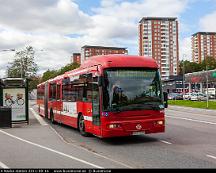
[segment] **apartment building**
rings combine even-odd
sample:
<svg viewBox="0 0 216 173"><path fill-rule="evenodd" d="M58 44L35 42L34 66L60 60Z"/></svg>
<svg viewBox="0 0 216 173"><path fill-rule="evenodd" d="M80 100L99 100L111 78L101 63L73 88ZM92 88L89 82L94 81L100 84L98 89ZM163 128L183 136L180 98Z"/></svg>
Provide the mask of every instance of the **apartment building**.
<svg viewBox="0 0 216 173"><path fill-rule="evenodd" d="M192 58L193 62L200 63L205 59L205 57L211 56L216 58L216 32L198 32L192 35Z"/></svg>
<svg viewBox="0 0 216 173"><path fill-rule="evenodd" d="M89 57L94 56L100 55L117 54L128 54L128 50L126 48L114 47L110 47L96 46L92 46L86 45L81 48L81 63L89 58Z"/></svg>
<svg viewBox="0 0 216 173"><path fill-rule="evenodd" d="M144 56L149 56L153 58L157 61L158 64L160 69L162 79L168 79L169 77L170 76L177 75L179 71L178 65L179 57L178 28L178 23L177 18L169 17L144 17L140 20L139 25L139 55Z"/></svg>
<svg viewBox="0 0 216 173"><path fill-rule="evenodd" d="M72 62L77 62L75 63L81 64L81 53L73 53L73 55L71 59Z"/></svg>

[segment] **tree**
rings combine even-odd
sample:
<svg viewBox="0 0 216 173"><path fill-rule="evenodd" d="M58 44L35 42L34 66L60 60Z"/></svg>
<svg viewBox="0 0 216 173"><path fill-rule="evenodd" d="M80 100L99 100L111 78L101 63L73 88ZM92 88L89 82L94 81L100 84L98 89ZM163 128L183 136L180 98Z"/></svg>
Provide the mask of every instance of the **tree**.
<svg viewBox="0 0 216 173"><path fill-rule="evenodd" d="M80 65L78 63L74 62L75 63L68 64L60 69L58 72L58 75L64 74L65 72L78 68Z"/></svg>
<svg viewBox="0 0 216 173"><path fill-rule="evenodd" d="M206 57L205 60L204 60L200 63L191 62L187 60L183 61L184 60L180 61L179 67L180 65L180 70L179 74L182 75L183 73L183 64L184 66L185 75L186 73L190 73L200 71L206 70L206 66L208 70L216 69L216 59L213 57Z"/></svg>
<svg viewBox="0 0 216 173"><path fill-rule="evenodd" d="M18 52L16 52L15 56L15 60L11 63L9 63L9 65L7 68L7 73L8 77L13 77L13 78L17 77L26 78L30 78L36 75L37 71L38 71L38 67L36 63L34 61L34 55L35 51L34 51L33 47L29 46L25 48L25 49Z"/></svg>
<svg viewBox="0 0 216 173"><path fill-rule="evenodd" d="M34 76L30 78L28 84L28 89L30 92L34 89L36 89L38 84L40 83L41 79L39 76Z"/></svg>
<svg viewBox="0 0 216 173"><path fill-rule="evenodd" d="M211 56L207 57L206 56L205 60L202 61L201 66L203 70L206 70L206 67L209 71L210 70L216 69L216 59L213 57L209 57Z"/></svg>
<svg viewBox="0 0 216 173"><path fill-rule="evenodd" d="M57 76L58 74L56 70L50 70L48 69L47 71L43 73L42 78L42 82L46 81Z"/></svg>
<svg viewBox="0 0 216 173"><path fill-rule="evenodd" d="M49 69L45 72L43 74L42 78L42 82L46 81L59 75L63 74L68 71L78 68L80 65L77 63L70 63L72 64L67 64L67 65L58 70L49 70Z"/></svg>

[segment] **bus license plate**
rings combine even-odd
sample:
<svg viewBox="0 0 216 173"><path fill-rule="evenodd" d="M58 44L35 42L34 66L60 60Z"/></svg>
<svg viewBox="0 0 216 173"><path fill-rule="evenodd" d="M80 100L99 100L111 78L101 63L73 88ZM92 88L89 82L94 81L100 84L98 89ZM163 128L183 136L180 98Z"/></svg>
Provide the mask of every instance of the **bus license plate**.
<svg viewBox="0 0 216 173"><path fill-rule="evenodd" d="M141 135L145 134L143 130L142 132L133 132L132 135Z"/></svg>

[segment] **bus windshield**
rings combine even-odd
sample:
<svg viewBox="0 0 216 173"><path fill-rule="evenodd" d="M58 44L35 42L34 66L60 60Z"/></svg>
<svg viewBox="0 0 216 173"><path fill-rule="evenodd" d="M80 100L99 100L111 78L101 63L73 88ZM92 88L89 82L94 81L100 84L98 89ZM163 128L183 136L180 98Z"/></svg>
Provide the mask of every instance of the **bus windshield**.
<svg viewBox="0 0 216 173"><path fill-rule="evenodd" d="M108 69L104 71L103 99L103 111L119 111L142 110L149 109L152 110L158 110L163 109L163 101L160 76L158 69L135 69Z"/></svg>

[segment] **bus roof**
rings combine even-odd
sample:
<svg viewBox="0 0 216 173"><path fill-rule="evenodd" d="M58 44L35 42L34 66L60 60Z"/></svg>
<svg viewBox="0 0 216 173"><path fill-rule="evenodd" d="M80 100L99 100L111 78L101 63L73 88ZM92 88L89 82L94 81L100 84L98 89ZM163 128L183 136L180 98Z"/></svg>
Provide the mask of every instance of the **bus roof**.
<svg viewBox="0 0 216 173"><path fill-rule="evenodd" d="M143 67L154 68L158 68L158 66L156 62L153 58L149 57L139 56L134 55L116 54L112 54L110 55L103 55L90 57L88 60L84 61L82 65L78 68L67 72L65 74L71 75L76 74L81 72L79 71L85 71L85 69L99 65L104 69L106 68L119 67Z"/></svg>
<svg viewBox="0 0 216 173"><path fill-rule="evenodd" d="M60 75L52 79L49 79L48 82L50 82L61 79L62 78L76 74L78 74L82 71L85 71L85 69L99 65L104 69L106 68L119 67L137 67L158 68L158 66L155 60L151 57L147 57L134 55L116 54L112 54L110 55L103 55L90 57L88 60L84 61L82 65L79 68L66 72L62 75Z"/></svg>
<svg viewBox="0 0 216 173"><path fill-rule="evenodd" d="M85 68L90 67L96 65L102 65L103 68L114 67L143 67L158 68L158 66L156 62L153 58L149 57L139 56L134 55L116 54L111 54L113 55L109 55L95 56L91 57L82 64L80 68Z"/></svg>

